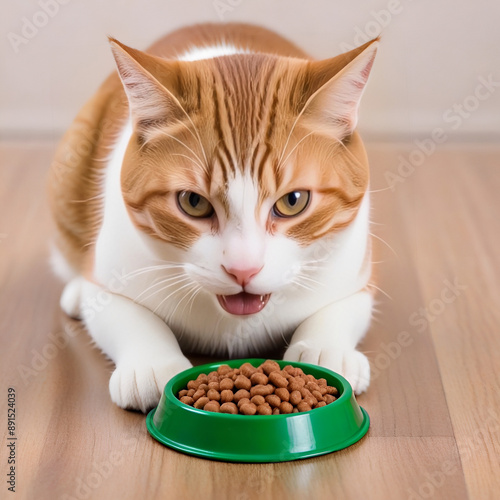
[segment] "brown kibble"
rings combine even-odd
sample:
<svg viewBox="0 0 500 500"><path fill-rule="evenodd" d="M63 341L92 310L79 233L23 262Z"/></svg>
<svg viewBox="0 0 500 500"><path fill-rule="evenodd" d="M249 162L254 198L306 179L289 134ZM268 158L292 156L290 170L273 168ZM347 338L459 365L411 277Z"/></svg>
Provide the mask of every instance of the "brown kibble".
<svg viewBox="0 0 500 500"><path fill-rule="evenodd" d="M196 380L190 380L187 385L187 388L190 389L197 389L201 382L200 382Z"/></svg>
<svg viewBox="0 0 500 500"><path fill-rule="evenodd" d="M268 376L263 373L255 372L251 377L250 379L252 384L255 385L267 385L268 383Z"/></svg>
<svg viewBox="0 0 500 500"><path fill-rule="evenodd" d="M285 401L281 403L279 407L281 415L282 414L287 414L292 413L293 409L293 406L288 402Z"/></svg>
<svg viewBox="0 0 500 500"><path fill-rule="evenodd" d="M238 408L241 408L242 405L247 404L251 402L249 398L243 398L239 400L237 404Z"/></svg>
<svg viewBox="0 0 500 500"><path fill-rule="evenodd" d="M280 372L280 367L278 363L276 361L268 360L267 359L261 366L265 374L269 376L270 373L276 371Z"/></svg>
<svg viewBox="0 0 500 500"><path fill-rule="evenodd" d="M240 366L240 373L249 379L257 370L254 366L247 362Z"/></svg>
<svg viewBox="0 0 500 500"><path fill-rule="evenodd" d="M222 403L231 402L233 401L234 395L232 391L233 390L222 390L220 394L220 400Z"/></svg>
<svg viewBox="0 0 500 500"><path fill-rule="evenodd" d="M257 407L261 405L265 404L265 398L261 395L256 395L251 398L251 402L257 406Z"/></svg>
<svg viewBox="0 0 500 500"><path fill-rule="evenodd" d="M230 378L225 378L220 381L219 386L221 391L226 390L232 390L234 386L234 381Z"/></svg>
<svg viewBox="0 0 500 500"><path fill-rule="evenodd" d="M290 398L290 394L288 390L285 388L277 388L275 391L275 395L276 395L283 401L284 401L288 402Z"/></svg>
<svg viewBox="0 0 500 500"><path fill-rule="evenodd" d="M265 401L272 407L279 407L280 403L281 405L281 400L277 395L273 394L272 395L268 395L265 397Z"/></svg>
<svg viewBox="0 0 500 500"><path fill-rule="evenodd" d="M269 374L269 382L273 384L277 387L285 388L288 386L288 382L286 378L278 372L274 371Z"/></svg>
<svg viewBox="0 0 500 500"><path fill-rule="evenodd" d="M300 392L301 391L295 390L290 393L290 396L289 401L292 405L297 406L300 401L302 401L302 396Z"/></svg>
<svg viewBox="0 0 500 500"><path fill-rule="evenodd" d="M196 401L202 397L204 397L206 395L205 391L201 390L197 390L192 397L194 401Z"/></svg>
<svg viewBox="0 0 500 500"><path fill-rule="evenodd" d="M269 384L265 385L258 385L251 387L250 392L251 397L258 395L266 396L273 393L274 392L274 388Z"/></svg>
<svg viewBox="0 0 500 500"><path fill-rule="evenodd" d="M318 400L316 401L320 401L318 402L324 401L323 395L322 395L320 391L316 390L312 391L312 396Z"/></svg>
<svg viewBox="0 0 500 500"><path fill-rule="evenodd" d="M238 409L236 405L234 403L230 402L224 402L220 407L220 411L221 413L238 414Z"/></svg>
<svg viewBox="0 0 500 500"><path fill-rule="evenodd" d="M213 390L220 391L220 385L219 381L213 381L208 384L208 389Z"/></svg>
<svg viewBox="0 0 500 500"><path fill-rule="evenodd" d="M229 365L225 364L221 365L217 368L217 373L222 376L226 374L231 371L231 367Z"/></svg>
<svg viewBox="0 0 500 500"><path fill-rule="evenodd" d="M207 393L207 397L211 400L219 401L221 396L219 392L213 389L210 389Z"/></svg>
<svg viewBox="0 0 500 500"><path fill-rule="evenodd" d="M272 414L272 410L270 406L266 403L262 404L257 406L257 413L260 415L270 415Z"/></svg>
<svg viewBox="0 0 500 500"><path fill-rule="evenodd" d="M301 412L309 411L313 408L305 401L301 401L297 406L297 407L300 413Z"/></svg>
<svg viewBox="0 0 500 500"><path fill-rule="evenodd" d="M220 410L220 404L217 402L219 401L211 400L205 405L203 409L206 411L215 412L219 412Z"/></svg>
<svg viewBox="0 0 500 500"><path fill-rule="evenodd" d="M316 379L313 375L304 373L302 369L287 364L282 370L280 364L273 360L266 360L259 367L255 367L250 363L245 363L238 368L232 368L226 364L207 374L202 373L197 376L196 380L191 380L187 383L185 388L177 392L179 400L183 403L214 412L219 412L231 414L258 415L265 415L288 414L308 411L325 406L336 400L339 392L336 387L328 385L327 379L323 378Z"/></svg>
<svg viewBox="0 0 500 500"><path fill-rule="evenodd" d="M319 391L319 385L314 382L307 382L305 386L308 389L312 392L315 391Z"/></svg>
<svg viewBox="0 0 500 500"><path fill-rule="evenodd" d="M199 409L203 409L206 404L210 401L208 397L204 396L195 401L194 406L194 407Z"/></svg>
<svg viewBox="0 0 500 500"><path fill-rule="evenodd" d="M248 391L244 389L240 389L235 393L234 394L233 400L237 403L239 401L243 398L247 398L250 399L251 395L252 394Z"/></svg>
<svg viewBox="0 0 500 500"><path fill-rule="evenodd" d="M288 382L288 389L290 392L296 390L300 390L305 385L305 381L299 377L295 377L294 379L290 379Z"/></svg>
<svg viewBox="0 0 500 500"><path fill-rule="evenodd" d="M236 379L235 380L234 384L237 389L241 389L250 390L250 389L252 385L250 380L244 375L238 375Z"/></svg>
<svg viewBox="0 0 500 500"><path fill-rule="evenodd" d="M303 387L299 389L299 390L303 398L312 396L312 393L305 387Z"/></svg>
<svg viewBox="0 0 500 500"><path fill-rule="evenodd" d="M194 403L194 399L192 397L186 396L184 396L180 398L180 401L184 403L185 404L192 406Z"/></svg>
<svg viewBox="0 0 500 500"><path fill-rule="evenodd" d="M246 415L255 415L256 411L257 413L257 408L254 404L250 402L251 403L243 404L240 408L240 412Z"/></svg>

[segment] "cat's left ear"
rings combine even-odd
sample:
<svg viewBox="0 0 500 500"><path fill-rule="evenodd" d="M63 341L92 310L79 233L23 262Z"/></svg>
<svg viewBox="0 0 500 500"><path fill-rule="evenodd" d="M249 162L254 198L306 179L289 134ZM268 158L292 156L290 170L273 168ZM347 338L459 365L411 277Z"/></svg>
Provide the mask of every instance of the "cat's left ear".
<svg viewBox="0 0 500 500"><path fill-rule="evenodd" d="M341 140L352 133L357 126L359 105L374 61L378 46L378 38L356 49L331 59L310 63L308 74L308 84L310 95L301 112L302 119L312 130Z"/></svg>
<svg viewBox="0 0 500 500"><path fill-rule="evenodd" d="M133 123L139 132L145 132L150 125L162 123L173 122L185 117L185 111L175 95L176 81L176 61L167 61L126 46L115 39L109 38L110 44L116 63L119 75L123 84L128 100Z"/></svg>

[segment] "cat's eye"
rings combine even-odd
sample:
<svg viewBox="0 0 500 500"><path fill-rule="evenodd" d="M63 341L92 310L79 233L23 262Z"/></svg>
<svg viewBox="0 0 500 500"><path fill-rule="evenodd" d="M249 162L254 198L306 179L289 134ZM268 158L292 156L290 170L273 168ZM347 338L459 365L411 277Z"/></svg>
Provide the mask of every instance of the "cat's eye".
<svg viewBox="0 0 500 500"><path fill-rule="evenodd" d="M273 210L274 215L281 217L292 217L297 215L304 211L308 204L310 199L310 191L302 190L293 191L280 198L274 205Z"/></svg>
<svg viewBox="0 0 500 500"><path fill-rule="evenodd" d="M178 193L177 197L179 206L183 212L190 216L198 218L207 218L213 216L214 210L209 201L204 197L192 191L183 191Z"/></svg>

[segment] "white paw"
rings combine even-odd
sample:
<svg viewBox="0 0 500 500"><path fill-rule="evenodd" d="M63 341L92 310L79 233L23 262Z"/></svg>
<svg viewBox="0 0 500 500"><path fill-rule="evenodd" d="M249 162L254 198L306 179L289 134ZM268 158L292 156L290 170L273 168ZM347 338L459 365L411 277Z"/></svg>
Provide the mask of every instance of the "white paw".
<svg viewBox="0 0 500 500"><path fill-rule="evenodd" d="M290 346L285 353L284 360L291 361L298 361L322 366L340 374L348 380L356 394L360 394L368 389L370 378L370 366L367 357L362 353L354 349L346 350L312 346L306 342L300 341Z"/></svg>
<svg viewBox="0 0 500 500"><path fill-rule="evenodd" d="M77 277L68 282L65 287L62 293L60 300L60 304L61 308L66 314L72 318L76 319L80 319L80 305L81 291L83 280L81 277Z"/></svg>
<svg viewBox="0 0 500 500"><path fill-rule="evenodd" d="M155 359L150 361L138 359L118 363L115 370L112 374L109 383L109 388L112 401L122 408L127 409L140 410L145 413L157 405L166 384L170 378L182 371L193 366L183 355L178 357L162 360Z"/></svg>

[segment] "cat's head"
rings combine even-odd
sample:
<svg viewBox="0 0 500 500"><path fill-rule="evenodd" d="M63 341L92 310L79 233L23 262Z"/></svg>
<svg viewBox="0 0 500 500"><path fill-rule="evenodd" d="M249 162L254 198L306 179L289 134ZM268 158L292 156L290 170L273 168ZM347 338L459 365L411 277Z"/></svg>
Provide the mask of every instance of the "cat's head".
<svg viewBox="0 0 500 500"><path fill-rule="evenodd" d="M339 233L353 221L368 186L369 170L360 139L355 131L359 105L377 49L377 40L347 53L324 61L311 61L264 54L239 54L191 62L161 59L130 48L112 39L112 48L129 103L134 132L124 159L122 174L122 192L130 217L139 230L174 250L190 278L208 292L217 296L222 307L231 314L251 314L261 311L272 293L296 284L313 261L311 249L319 240Z"/></svg>

